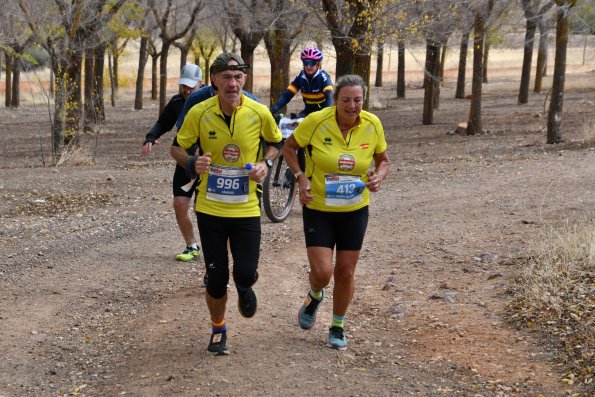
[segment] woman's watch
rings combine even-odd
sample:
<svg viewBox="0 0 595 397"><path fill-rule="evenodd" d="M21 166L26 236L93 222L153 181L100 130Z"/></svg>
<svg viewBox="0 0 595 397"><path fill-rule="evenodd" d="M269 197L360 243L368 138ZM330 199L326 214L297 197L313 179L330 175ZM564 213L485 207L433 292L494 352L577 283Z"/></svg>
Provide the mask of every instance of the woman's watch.
<svg viewBox="0 0 595 397"><path fill-rule="evenodd" d="M263 158L262 162L263 161L264 162L268 169L270 169L273 165L273 160L272 160L268 158Z"/></svg>

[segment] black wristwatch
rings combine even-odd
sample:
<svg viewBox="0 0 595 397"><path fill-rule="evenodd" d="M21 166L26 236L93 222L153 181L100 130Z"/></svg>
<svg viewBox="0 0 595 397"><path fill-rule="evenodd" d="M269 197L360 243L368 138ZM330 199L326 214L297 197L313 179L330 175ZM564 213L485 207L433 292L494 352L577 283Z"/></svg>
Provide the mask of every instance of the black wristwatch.
<svg viewBox="0 0 595 397"><path fill-rule="evenodd" d="M266 165L268 169L269 168L270 169L273 165L273 160L267 158L263 158L262 162L263 161Z"/></svg>

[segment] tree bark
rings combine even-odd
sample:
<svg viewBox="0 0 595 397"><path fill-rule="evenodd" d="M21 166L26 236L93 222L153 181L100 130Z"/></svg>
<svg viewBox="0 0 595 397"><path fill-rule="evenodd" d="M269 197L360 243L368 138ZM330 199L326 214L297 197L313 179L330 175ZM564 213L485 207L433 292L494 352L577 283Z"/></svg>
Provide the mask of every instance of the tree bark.
<svg viewBox="0 0 595 397"><path fill-rule="evenodd" d="M94 80L95 76L94 71L94 54L92 49L88 49L85 51L84 62L84 82L83 86L84 102L83 107L84 111L83 124L83 131L87 132L92 131L93 126L97 121L93 101Z"/></svg>
<svg viewBox="0 0 595 397"><path fill-rule="evenodd" d="M97 118L96 122L100 124L104 123L106 118L105 112L104 81L104 71L105 57L107 45L104 41L94 51L94 58L95 56L94 65L94 77L92 97L93 99L94 113Z"/></svg>
<svg viewBox="0 0 595 397"><path fill-rule="evenodd" d="M540 93L542 89L542 81L545 74L546 61L547 57L548 45L548 32L547 23L541 18L538 24L540 34L539 39L537 59L536 66L536 73L534 87L534 92Z"/></svg>
<svg viewBox="0 0 595 397"><path fill-rule="evenodd" d="M143 94L144 72L148 59L147 48L148 37L142 37L140 43L139 56L139 60L137 72L137 77L135 91L135 100L134 109L139 110L143 110Z"/></svg>
<svg viewBox="0 0 595 397"><path fill-rule="evenodd" d="M482 78L482 82L485 84L489 83L488 82L488 61L489 55L490 45L489 41L485 43L484 48L483 59Z"/></svg>
<svg viewBox="0 0 595 397"><path fill-rule="evenodd" d="M518 99L518 104L524 104L528 103L529 89L531 70L533 50L533 46L536 29L536 21L531 17L527 19L526 26L526 32L524 44L524 54L523 59L521 80L520 85Z"/></svg>
<svg viewBox="0 0 595 397"><path fill-rule="evenodd" d="M151 74L151 99L155 101L158 97L158 65L159 55L152 55Z"/></svg>
<svg viewBox="0 0 595 397"><path fill-rule="evenodd" d="M12 108L18 108L20 105L20 80L21 62L21 58L18 56L14 57L12 73L12 90L10 106Z"/></svg>
<svg viewBox="0 0 595 397"><path fill-rule="evenodd" d="M13 57L7 53L5 53L5 107L10 108L12 101L12 73Z"/></svg>
<svg viewBox="0 0 595 397"><path fill-rule="evenodd" d="M403 40L398 40L398 55L397 78L397 98L405 98L406 94L405 75L405 44Z"/></svg>
<svg viewBox="0 0 595 397"><path fill-rule="evenodd" d="M383 83L383 69L384 47L384 42L379 40L378 45L378 49L376 66L376 70L375 87L382 87Z"/></svg>
<svg viewBox="0 0 595 397"><path fill-rule="evenodd" d="M460 52L458 70L457 82L456 87L455 98L460 99L465 99L465 86L466 68L466 64L468 48L469 37L471 30L462 32L460 47Z"/></svg>
<svg viewBox="0 0 595 397"><path fill-rule="evenodd" d="M474 27L473 56L472 96L469 117L467 127L467 135L474 135L482 131L481 109L483 70L483 49L485 33L485 19L481 12L478 12L475 17Z"/></svg>
<svg viewBox="0 0 595 397"><path fill-rule="evenodd" d="M569 31L568 10L562 6L558 11L557 17L556 38L556 48L554 64L554 71L550 103L548 116L547 133L547 144L553 144L562 142L561 126L563 117L563 98L565 82L566 59Z"/></svg>
<svg viewBox="0 0 595 397"><path fill-rule="evenodd" d="M439 60L439 44L433 42L427 39L426 42L426 57L424 71L424 101L422 121L423 125L431 125L433 122L434 98L434 92L436 85L434 84L435 74Z"/></svg>

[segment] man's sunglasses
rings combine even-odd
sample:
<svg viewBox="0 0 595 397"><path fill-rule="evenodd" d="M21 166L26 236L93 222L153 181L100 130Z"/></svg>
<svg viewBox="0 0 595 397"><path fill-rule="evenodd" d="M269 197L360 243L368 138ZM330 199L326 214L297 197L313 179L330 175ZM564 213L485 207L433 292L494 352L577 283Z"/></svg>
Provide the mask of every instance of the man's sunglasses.
<svg viewBox="0 0 595 397"><path fill-rule="evenodd" d="M312 67L317 65L319 63L313 60L304 60L303 62L303 66L307 66Z"/></svg>

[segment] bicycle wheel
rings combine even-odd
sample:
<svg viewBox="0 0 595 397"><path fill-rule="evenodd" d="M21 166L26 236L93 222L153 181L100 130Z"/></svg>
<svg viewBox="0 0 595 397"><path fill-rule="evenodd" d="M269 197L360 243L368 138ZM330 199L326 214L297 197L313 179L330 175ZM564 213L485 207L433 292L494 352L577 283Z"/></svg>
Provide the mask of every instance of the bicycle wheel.
<svg viewBox="0 0 595 397"><path fill-rule="evenodd" d="M295 178L285 162L283 160L283 156L279 156L274 162L273 166L269 169L263 185L263 207L268 218L273 222L281 222L285 220L289 214L296 198L295 191L296 187Z"/></svg>

